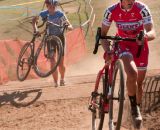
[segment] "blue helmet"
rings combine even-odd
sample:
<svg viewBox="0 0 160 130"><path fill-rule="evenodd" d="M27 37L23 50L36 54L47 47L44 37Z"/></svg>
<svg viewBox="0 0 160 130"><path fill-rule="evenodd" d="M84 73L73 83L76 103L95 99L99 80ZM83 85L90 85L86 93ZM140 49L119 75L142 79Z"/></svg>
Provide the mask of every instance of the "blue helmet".
<svg viewBox="0 0 160 130"><path fill-rule="evenodd" d="M57 0L45 0L46 5L47 4L54 5L54 6L58 5L59 1Z"/></svg>

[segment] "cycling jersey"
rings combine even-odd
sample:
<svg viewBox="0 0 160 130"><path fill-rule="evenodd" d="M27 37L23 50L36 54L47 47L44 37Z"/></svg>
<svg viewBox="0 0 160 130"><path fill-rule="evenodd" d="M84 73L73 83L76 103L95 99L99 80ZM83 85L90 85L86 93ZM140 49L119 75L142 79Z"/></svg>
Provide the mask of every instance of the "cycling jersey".
<svg viewBox="0 0 160 130"><path fill-rule="evenodd" d="M121 3L118 3L111 6L107 9L106 9L102 23L103 24L107 26L110 26L113 20L115 22L117 29L117 35L121 36L122 37L126 37L135 38L140 31L143 30L144 30L144 25L152 23L152 18L150 12L150 11L147 6L140 2L136 1L135 1L131 9L127 11L123 9L122 10ZM124 42L124 41L119 43L122 53L128 52L132 54L133 57L138 69L146 69L146 68L148 64L148 57L149 51L147 41L147 39L144 44L144 46L141 53L141 55L138 59L136 56L138 50L138 46L136 43L130 42Z"/></svg>
<svg viewBox="0 0 160 130"><path fill-rule="evenodd" d="M62 26L65 20L66 21L67 20L66 15L65 17L64 13L59 10L58 11L57 9L53 15L50 15L48 10L45 10L40 12L40 15L43 21L44 20L47 18L47 20L54 23ZM60 28L56 26L50 25L49 27L49 31L48 29L49 34L58 36L61 35L62 35L63 29L64 28Z"/></svg>
<svg viewBox="0 0 160 130"><path fill-rule="evenodd" d="M43 21L47 19L49 21L59 25L62 26L67 19L64 13L59 10L56 10L54 14L55 15L50 15L48 10L43 10L45 11L41 11L40 14L41 17ZM52 25L49 25L49 27L47 31L49 34L50 35L54 35L58 36L61 40L63 48L62 55L63 56L64 56L65 48L65 38L63 32L63 28L60 28L55 25L56 26ZM54 41L53 42L54 44Z"/></svg>
<svg viewBox="0 0 160 130"><path fill-rule="evenodd" d="M120 36L125 37L134 37L141 31L139 30L144 30L144 25L150 23L152 23L152 18L150 14L150 12L147 6L141 3L136 1L132 7L129 11L125 11L125 10L121 8L121 3L116 3L118 4L113 5L110 7L105 11L104 18L102 23L107 26L110 26L111 22L114 21L118 30L117 34Z"/></svg>

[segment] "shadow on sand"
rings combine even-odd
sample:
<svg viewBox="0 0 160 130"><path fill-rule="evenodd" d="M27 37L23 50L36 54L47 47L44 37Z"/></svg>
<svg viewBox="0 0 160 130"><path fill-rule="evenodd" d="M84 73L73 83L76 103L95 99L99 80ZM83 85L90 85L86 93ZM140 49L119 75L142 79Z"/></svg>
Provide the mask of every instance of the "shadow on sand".
<svg viewBox="0 0 160 130"><path fill-rule="evenodd" d="M0 96L0 107L6 104L10 104L18 108L22 107L26 107L32 104L39 99L42 93L42 90L40 89L33 89L35 90L20 91L16 91L11 93L7 93L5 92L1 95Z"/></svg>

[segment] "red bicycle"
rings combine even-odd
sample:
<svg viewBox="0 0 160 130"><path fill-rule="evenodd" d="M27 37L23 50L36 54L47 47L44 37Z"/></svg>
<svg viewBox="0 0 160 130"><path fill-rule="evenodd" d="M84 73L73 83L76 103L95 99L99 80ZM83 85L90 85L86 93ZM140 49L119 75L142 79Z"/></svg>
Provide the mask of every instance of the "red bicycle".
<svg viewBox="0 0 160 130"><path fill-rule="evenodd" d="M125 85L124 66L122 61L123 60L119 58L115 61L110 62L112 63L105 63L105 64L98 74L97 77L94 90L91 94L91 97L89 106L89 110L91 110L92 114L92 130L102 130L106 113L109 113L108 124L109 130L120 130L121 126L123 112L123 108L125 97L124 95L125 91ZM101 28L98 28L96 36L96 39L95 48L93 52L95 54L97 53L99 45L99 40L102 39L108 39L113 41L114 39L114 42L110 42L110 46L112 54L113 55L118 57L118 56L120 52L119 44L118 46L119 41L131 41L135 42L137 38L124 38L117 36L106 36L102 37L101 34ZM140 55L142 46L139 46L137 57L141 56ZM139 36L138 39L141 40L143 36L144 35L142 31L141 31Z"/></svg>

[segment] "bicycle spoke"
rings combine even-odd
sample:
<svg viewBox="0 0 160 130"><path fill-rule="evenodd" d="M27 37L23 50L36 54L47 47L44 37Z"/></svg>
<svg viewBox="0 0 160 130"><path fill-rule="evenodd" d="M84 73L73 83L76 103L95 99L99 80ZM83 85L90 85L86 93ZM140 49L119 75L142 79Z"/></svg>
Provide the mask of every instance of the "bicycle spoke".
<svg viewBox="0 0 160 130"><path fill-rule="evenodd" d="M114 72L114 76L112 86L112 99L111 97L110 102L109 119L110 119L109 122L109 128L111 129L120 130L122 117L123 111L124 94L124 78L123 71L121 66L121 62L117 62Z"/></svg>
<svg viewBox="0 0 160 130"><path fill-rule="evenodd" d="M50 40L46 40L43 42L42 40L41 47L42 45L41 49L38 49L37 53L36 51L35 59L36 63L35 64L35 68L34 68L36 73L37 73L38 76L42 77L46 77L53 73L55 70L56 72L57 67L59 64L61 60L62 54L62 45L61 41L58 37L54 36L50 36L48 39Z"/></svg>
<svg viewBox="0 0 160 130"><path fill-rule="evenodd" d="M26 43L21 50L18 58L17 69L17 78L21 81L25 80L29 73L32 63L31 57L32 53L32 49L31 48L30 43Z"/></svg>
<svg viewBox="0 0 160 130"><path fill-rule="evenodd" d="M96 97L95 101L94 101L96 105L92 105L96 107L92 107L94 108L94 111L92 111L92 130L102 130L102 129L107 127L108 124L106 123L108 119L109 118L105 118L106 111L104 106L105 106L104 102L106 101L104 101L105 97L104 99L105 94L104 94L106 91L106 85L105 87L106 83L105 85L106 79L105 81L104 77L103 75L99 84L98 94L99 93L100 93L99 96Z"/></svg>

